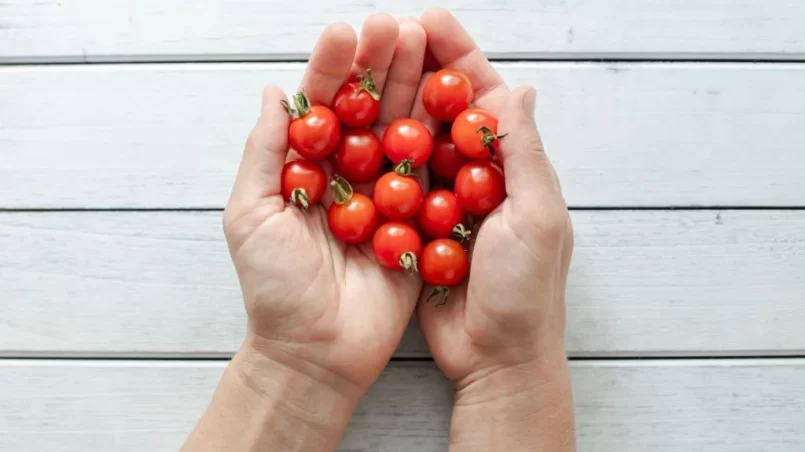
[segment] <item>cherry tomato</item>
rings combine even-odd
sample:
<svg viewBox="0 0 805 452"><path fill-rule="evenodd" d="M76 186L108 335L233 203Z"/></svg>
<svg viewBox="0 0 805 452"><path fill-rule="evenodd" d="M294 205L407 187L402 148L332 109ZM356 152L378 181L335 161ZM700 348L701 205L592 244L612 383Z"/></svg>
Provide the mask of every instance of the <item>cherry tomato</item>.
<svg viewBox="0 0 805 452"><path fill-rule="evenodd" d="M433 149L433 139L428 129L420 122L413 119L407 118L397 120L391 123L386 130L383 136L383 145L386 155L394 164L398 164L407 159L413 160L412 167L417 168L426 162L429 158Z"/></svg>
<svg viewBox="0 0 805 452"><path fill-rule="evenodd" d="M328 209L327 216L329 228L336 239L349 244L361 244L371 239L379 224L379 214L374 204L370 198L360 193L354 193L350 185L345 179L339 177L330 181L330 186L333 192L334 203Z"/></svg>
<svg viewBox="0 0 805 452"><path fill-rule="evenodd" d="M352 182L359 183L371 182L378 174L384 162L384 156L380 139L372 132L367 129L352 129L345 132L334 154L334 164L337 173Z"/></svg>
<svg viewBox="0 0 805 452"><path fill-rule="evenodd" d="M286 163L283 168L281 175L281 189L282 197L293 205L300 207L303 211L307 210L309 206L318 203L321 199L324 193L326 186L326 175L320 166L316 163L312 161L302 160L297 160Z"/></svg>
<svg viewBox="0 0 805 452"><path fill-rule="evenodd" d="M452 124L451 135L457 149L465 155L473 159L481 159L488 158L499 152L499 140L506 135L497 136L497 129L498 121L492 114L485 110L478 108L471 108L460 113Z"/></svg>
<svg viewBox="0 0 805 452"><path fill-rule="evenodd" d="M436 306L444 304L449 293L449 287L456 286L466 277L469 270L469 261L467 253L461 245L452 239L437 239L425 245L420 258L420 274L425 282L435 287L428 299L428 301L437 296Z"/></svg>
<svg viewBox="0 0 805 452"><path fill-rule="evenodd" d="M335 112L342 122L348 126L353 127L366 127L372 124L378 116L380 111L380 96L376 91L375 83L371 75L371 69L368 69L366 75L359 75L357 80L346 83L337 93L334 99L334 108Z"/></svg>
<svg viewBox="0 0 805 452"><path fill-rule="evenodd" d="M470 105L473 95L473 89L469 78L462 73L453 69L441 69L432 76L426 83L423 89L422 101L427 112L436 119L446 122L452 121L464 110Z"/></svg>
<svg viewBox="0 0 805 452"><path fill-rule="evenodd" d="M372 242L373 249L378 262L385 267L398 270L404 270L409 273L418 272L418 260L422 250L422 241L417 231L407 223L392 222L381 225L375 233Z"/></svg>
<svg viewBox="0 0 805 452"><path fill-rule="evenodd" d="M469 162L457 173L454 191L459 204L464 211L477 215L484 215L490 213L502 203L506 196L504 175L500 168L490 161L486 160Z"/></svg>
<svg viewBox="0 0 805 452"><path fill-rule="evenodd" d="M429 161L429 166L436 175L444 179L452 182L461 167L469 161L467 157L457 150L449 133L439 135L435 140L433 152Z"/></svg>
<svg viewBox="0 0 805 452"><path fill-rule="evenodd" d="M435 190L426 195L417 217L419 226L425 234L433 238L444 238L455 237L461 241L466 239L469 233L462 224L463 214L456 197L450 190Z"/></svg>
<svg viewBox="0 0 805 452"><path fill-rule="evenodd" d="M379 178L374 187L373 198L378 210L389 219L395 221L400 221L412 218L416 215L423 201L423 191L418 179L410 174L410 168L405 161L396 167L394 172L386 173Z"/></svg>
<svg viewBox="0 0 805 452"><path fill-rule="evenodd" d="M341 132L340 123L335 113L327 107L319 105L311 106L309 100L305 94L301 92L294 96L295 109L291 107L286 101L282 101L283 106L292 117L288 133L290 146L302 156L312 160L325 158L333 152L338 144Z"/></svg>

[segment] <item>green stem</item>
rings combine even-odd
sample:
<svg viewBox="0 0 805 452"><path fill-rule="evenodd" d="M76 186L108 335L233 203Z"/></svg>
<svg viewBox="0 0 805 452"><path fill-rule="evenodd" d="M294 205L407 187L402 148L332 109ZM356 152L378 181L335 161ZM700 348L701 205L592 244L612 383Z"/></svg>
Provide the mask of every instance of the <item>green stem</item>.
<svg viewBox="0 0 805 452"><path fill-rule="evenodd" d="M402 176L408 176L412 175L413 170L413 166L414 160L412 159L404 159L394 168L394 172Z"/></svg>
<svg viewBox="0 0 805 452"><path fill-rule="evenodd" d="M446 303L450 290L448 287L442 286L436 286L426 300L426 303L431 301L436 296L436 303L433 305L437 307L444 305Z"/></svg>
<svg viewBox="0 0 805 452"><path fill-rule="evenodd" d="M409 251L402 254L399 261L400 266L405 270L406 274L414 274L418 272L418 263L416 255L412 252Z"/></svg>
<svg viewBox="0 0 805 452"><path fill-rule="evenodd" d="M329 182L330 187L333 195L334 202L339 205L341 205L347 202L351 199L354 192L350 183L342 177L338 175L334 175Z"/></svg>
<svg viewBox="0 0 805 452"><path fill-rule="evenodd" d="M466 229L466 228L462 223L458 223L452 230L453 236L457 239L459 243L462 243L469 240L471 234L471 230Z"/></svg>
<svg viewBox="0 0 805 452"><path fill-rule="evenodd" d="M374 100L381 101L381 95L377 93L376 86L375 82L372 77L372 71L370 67L366 71L366 75L359 75L358 78L360 82L359 90L363 90L367 92Z"/></svg>
<svg viewBox="0 0 805 452"><path fill-rule="evenodd" d="M307 211L310 205L310 201L306 191L304 188L296 188L292 190L290 198L290 203L299 207L303 211Z"/></svg>
<svg viewBox="0 0 805 452"><path fill-rule="evenodd" d="M494 145L493 147L494 142L503 138L509 134L498 135L494 132L488 127L484 125L479 128L476 132L482 132L481 140L483 145L489 150L491 155L494 156L495 154Z"/></svg>

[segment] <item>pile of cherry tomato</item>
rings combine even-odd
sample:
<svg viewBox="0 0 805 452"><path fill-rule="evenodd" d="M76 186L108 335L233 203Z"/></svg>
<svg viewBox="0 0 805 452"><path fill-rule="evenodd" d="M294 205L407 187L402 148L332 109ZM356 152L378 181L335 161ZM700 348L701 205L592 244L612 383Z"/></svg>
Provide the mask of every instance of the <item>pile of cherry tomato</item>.
<svg viewBox="0 0 805 452"><path fill-rule="evenodd" d="M444 304L451 287L460 284L469 272L469 258L464 245L471 234L464 221L479 219L496 209L506 197L503 171L496 158L501 136L497 135L497 120L490 112L472 106L473 88L466 75L451 69L443 69L432 75L423 88L422 101L429 115L445 123L442 131L434 138L426 126L419 121L409 118L396 120L387 127L381 139L368 129L376 120L380 111L380 102L370 70L344 85L335 96L332 109L321 105L311 105L304 93L295 94L292 105L282 102L292 119L289 129L289 144L304 158L286 163L282 173L282 197L304 211L320 202L329 185L334 201L327 210L328 225L334 237L347 244L356 245L371 242L378 263L390 269L420 274L424 281L434 287L432 296L438 299L437 304ZM425 165L430 168L431 186L440 188L425 193L422 179L413 171ZM335 173L329 180L317 160L331 159ZM353 190L352 184L373 183L372 197Z"/></svg>

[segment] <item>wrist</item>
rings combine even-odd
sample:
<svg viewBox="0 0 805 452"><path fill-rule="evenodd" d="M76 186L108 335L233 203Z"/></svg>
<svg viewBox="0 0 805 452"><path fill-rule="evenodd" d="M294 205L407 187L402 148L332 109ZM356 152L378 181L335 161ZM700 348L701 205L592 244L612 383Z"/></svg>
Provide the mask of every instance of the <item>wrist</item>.
<svg viewBox="0 0 805 452"><path fill-rule="evenodd" d="M513 365L487 368L455 382L455 403L451 425L450 451L499 450L515 451L522 450L543 450L547 452L570 452L575 450L572 393L567 360L563 356Z"/></svg>

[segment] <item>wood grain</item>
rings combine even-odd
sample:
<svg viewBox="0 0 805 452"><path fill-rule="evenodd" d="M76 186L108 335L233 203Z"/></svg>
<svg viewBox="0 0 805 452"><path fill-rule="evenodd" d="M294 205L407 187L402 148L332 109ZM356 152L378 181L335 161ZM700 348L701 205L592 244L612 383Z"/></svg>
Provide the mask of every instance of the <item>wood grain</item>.
<svg viewBox="0 0 805 452"><path fill-rule="evenodd" d="M537 117L546 146L561 178L566 199L573 206L805 206L805 136L800 129L805 120L805 65L781 64L500 63L497 67L510 85L532 84L540 90ZM262 85L273 82L293 92L303 69L303 64L47 66L0 68L0 208L221 208L227 201L245 139L258 113Z"/></svg>
<svg viewBox="0 0 805 452"><path fill-rule="evenodd" d="M371 2L352 0L293 2L278 0L209 1L203 8L180 0L99 0L45 1L5 0L0 8L0 62L79 62L161 60L270 60L307 57L324 25L342 20L356 27L373 11L385 11L398 16L418 16L434 3L427 0L376 0ZM468 3L461 0L441 0L438 5L451 9L476 39L482 49L494 57L516 58L781 59L801 59L805 54L805 7L799 2L787 0L700 0L693 2L658 0L631 1L553 0L534 1L526 0L491 1Z"/></svg>
<svg viewBox="0 0 805 452"><path fill-rule="evenodd" d="M575 356L737 355L798 354L805 352L805 277L805 211L573 211L572 216L577 240L568 286L568 350ZM220 212L21 212L0 214L0 356L229 356L241 343L245 321L240 292L221 230ZM402 343L397 356L429 356L417 329L410 328Z"/></svg>
<svg viewBox="0 0 805 452"><path fill-rule="evenodd" d="M578 450L588 452L688 452L692 450L714 452L792 452L805 448L805 429L801 420L805 407L805 361L798 359L754 360L571 362L577 421ZM5 361L0 364L0 451L45 450L53 452L95 450L175 452L210 399L225 362L115 361ZM339 451L389 451L414 450L425 452L446 450L452 391L438 370L430 363L392 363L359 405Z"/></svg>

